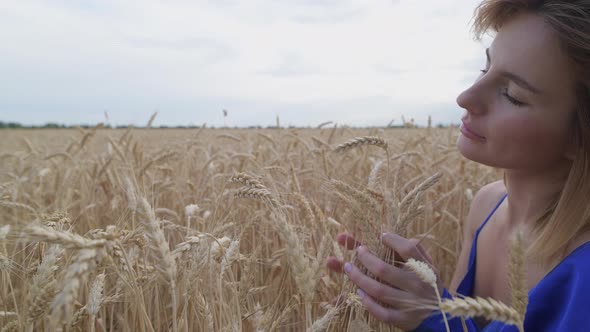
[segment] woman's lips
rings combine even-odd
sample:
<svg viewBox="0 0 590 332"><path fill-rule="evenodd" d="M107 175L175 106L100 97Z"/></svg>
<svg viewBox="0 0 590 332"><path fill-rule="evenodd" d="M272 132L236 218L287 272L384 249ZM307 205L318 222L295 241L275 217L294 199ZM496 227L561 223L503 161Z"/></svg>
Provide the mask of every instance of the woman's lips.
<svg viewBox="0 0 590 332"><path fill-rule="evenodd" d="M482 141L486 138L478 134L471 129L469 127L465 122L462 122L461 130L462 134L470 138Z"/></svg>

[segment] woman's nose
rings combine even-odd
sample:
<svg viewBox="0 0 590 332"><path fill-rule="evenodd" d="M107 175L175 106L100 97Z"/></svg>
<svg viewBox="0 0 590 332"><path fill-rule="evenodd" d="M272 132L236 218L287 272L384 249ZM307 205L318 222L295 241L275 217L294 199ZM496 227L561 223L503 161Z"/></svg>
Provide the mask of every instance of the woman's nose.
<svg viewBox="0 0 590 332"><path fill-rule="evenodd" d="M478 86L478 81L470 87L459 94L456 100L457 104L462 108L466 110L470 113L475 113L473 114L481 113L485 111L485 107L484 96L481 91L481 87Z"/></svg>

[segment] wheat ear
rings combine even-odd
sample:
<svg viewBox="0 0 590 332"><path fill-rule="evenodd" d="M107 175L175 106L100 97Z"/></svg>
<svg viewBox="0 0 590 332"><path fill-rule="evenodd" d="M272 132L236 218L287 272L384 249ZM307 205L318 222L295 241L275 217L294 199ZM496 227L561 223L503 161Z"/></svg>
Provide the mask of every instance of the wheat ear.
<svg viewBox="0 0 590 332"><path fill-rule="evenodd" d="M37 268L36 274L32 277L32 285L29 291L29 307L27 315L27 323L31 332L33 329L33 323L44 315L48 308L48 304L50 303L56 292L56 282L54 274L59 268L57 264L63 253L63 249L56 245L52 245L46 251L41 263Z"/></svg>
<svg viewBox="0 0 590 332"><path fill-rule="evenodd" d="M14 320L4 326L0 332L15 332L19 331L20 324L19 323L18 319L16 320Z"/></svg>
<svg viewBox="0 0 590 332"><path fill-rule="evenodd" d="M331 321L337 317L339 313L339 307L335 306L330 308L329 308L327 312L319 319L314 322L312 326L306 331L310 332L320 332L327 331L328 328Z"/></svg>
<svg viewBox="0 0 590 332"><path fill-rule="evenodd" d="M336 152L344 152L353 148L365 145L373 145L381 148L387 151L388 147L388 143L382 138L374 136L365 136L361 137L356 137L348 141L337 146L334 150Z"/></svg>
<svg viewBox="0 0 590 332"><path fill-rule="evenodd" d="M431 286L432 286L436 294L439 307L441 306L441 297L438 288L436 275L429 265L424 262L420 261L410 258L405 264L406 268L407 267L416 274L417 274L420 279ZM447 320L446 315L442 314L447 332L450 332L450 328Z"/></svg>
<svg viewBox="0 0 590 332"><path fill-rule="evenodd" d="M165 280L169 282L172 301L173 316L172 319L174 332L178 331L177 326L177 309L176 286L177 267L175 259L170 250L169 245L162 230L156 218L155 213L146 198L142 197L140 201L143 211L147 217L147 221L144 222L147 231L147 235L150 237L152 245L152 252L156 254L159 263L158 270Z"/></svg>
<svg viewBox="0 0 590 332"><path fill-rule="evenodd" d="M107 243L105 239L92 240L70 232L56 230L50 227L40 226L30 226L24 230L23 237L31 241L37 241L58 244L65 248L72 249L88 249L104 247Z"/></svg>
<svg viewBox="0 0 590 332"><path fill-rule="evenodd" d="M98 312L103 302L104 298L103 292L105 279L105 274L101 272L96 278L94 282L91 287L89 294L89 300L87 306L87 310L90 317L90 321L91 327L90 331L93 332L95 331L95 319Z"/></svg>
<svg viewBox="0 0 590 332"><path fill-rule="evenodd" d="M72 305L78 294L79 289L86 281L88 275L95 269L97 265L106 255L106 250L103 248L92 248L90 249L83 249L79 250L72 264L67 268L62 289L53 300L52 305L52 324L58 324L64 322L67 318L72 316ZM57 327L57 325L52 326Z"/></svg>
<svg viewBox="0 0 590 332"><path fill-rule="evenodd" d="M257 179L253 176L243 173L240 172L233 175L229 180L230 183L241 183L249 187L259 189L266 189L266 187Z"/></svg>
<svg viewBox="0 0 590 332"><path fill-rule="evenodd" d="M464 298L456 298L449 300L442 301L439 309L443 312L448 313L454 316L462 316L472 318L472 317L481 316L489 320L498 320L513 325L520 325L520 314L514 309L506 305L491 298L484 298L476 297L477 298L468 297Z"/></svg>

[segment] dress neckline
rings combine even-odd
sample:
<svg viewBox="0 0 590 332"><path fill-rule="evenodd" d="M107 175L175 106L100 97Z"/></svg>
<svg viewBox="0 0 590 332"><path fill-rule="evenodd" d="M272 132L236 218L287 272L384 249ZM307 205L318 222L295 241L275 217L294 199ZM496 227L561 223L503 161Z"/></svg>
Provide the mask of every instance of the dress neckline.
<svg viewBox="0 0 590 332"><path fill-rule="evenodd" d="M477 229L473 240L467 274L459 285L457 293L468 296L473 296L474 289L475 285L477 257L477 244L480 232L509 194L505 193L493 209L488 215L482 224ZM590 246L590 240L577 247L567 255L546 274L539 281L534 287L530 289L528 293L529 295L539 287L542 283L546 279L555 272L569 260L576 256L580 252L582 252L585 247ZM463 290L465 281L468 281L467 288L469 288L467 292L460 293L459 290Z"/></svg>

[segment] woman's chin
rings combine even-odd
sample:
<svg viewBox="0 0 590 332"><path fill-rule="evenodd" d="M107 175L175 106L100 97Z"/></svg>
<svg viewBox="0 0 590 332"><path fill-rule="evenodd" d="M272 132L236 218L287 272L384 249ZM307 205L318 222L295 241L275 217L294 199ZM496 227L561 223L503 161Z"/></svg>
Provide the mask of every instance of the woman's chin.
<svg viewBox="0 0 590 332"><path fill-rule="evenodd" d="M482 163L481 156L482 148L473 143L470 139L463 136L464 135L460 135L457 139L456 146L461 155L466 158L475 162Z"/></svg>

